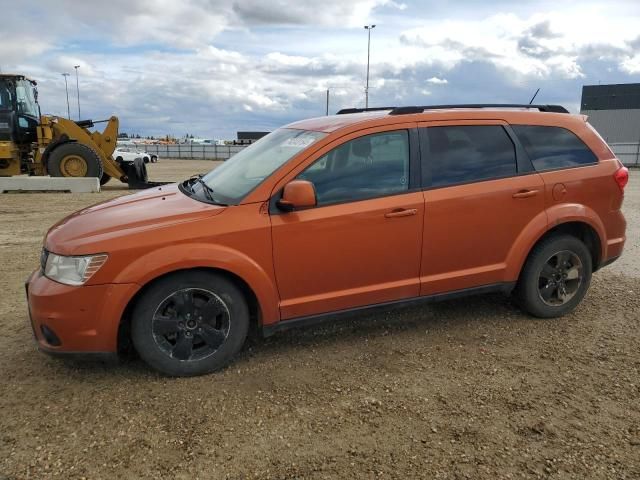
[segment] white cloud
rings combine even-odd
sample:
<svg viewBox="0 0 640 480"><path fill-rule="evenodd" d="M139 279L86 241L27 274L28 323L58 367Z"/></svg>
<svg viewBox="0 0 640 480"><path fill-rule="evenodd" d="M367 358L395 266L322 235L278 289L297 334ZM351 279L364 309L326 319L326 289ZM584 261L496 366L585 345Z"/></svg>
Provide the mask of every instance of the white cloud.
<svg viewBox="0 0 640 480"><path fill-rule="evenodd" d="M639 35L640 3L611 1L606 5L588 0L582 3L541 1L507 5L509 13L499 12L506 2L482 3L460 0L455 12L432 0L398 2L391 0L328 0L323 3L287 0L235 0L114 0L110 2L61 0L31 9L10 0L0 0L3 22L3 40L0 44L0 69L19 71L38 79L44 110L58 114L67 113L61 73L79 64L83 112L96 118L119 114L124 129L157 134L190 132L203 135L232 135L235 130L247 128L273 128L292 119L324 114L326 89L330 88L330 109L364 105L364 79L366 68L366 33L362 28L363 23L377 23L372 33L370 99L372 105L420 102L451 103L458 101L517 101L542 85L541 96L576 105L581 83L606 79L622 81L640 73Z"/></svg>
<svg viewBox="0 0 640 480"><path fill-rule="evenodd" d="M149 43L155 43L178 48L197 48L214 40L222 31L259 26L285 26L308 25L332 27L358 27L378 8L386 7L402 11L406 5L390 0L325 0L320 6L317 2L288 0L273 0L269 2L262 0L111 0L107 2L100 0L58 0L54 2L42 2L34 13L27 5L20 5L12 0L0 0L0 10L5 20L2 25L4 43L13 43L11 33L28 31L32 34L14 39L24 41L16 44L23 48L33 43L35 52L46 46L46 39L61 39L72 34L81 38L100 38L109 44L128 46ZM46 38L38 41L38 35L42 35Z"/></svg>
<svg viewBox="0 0 640 480"><path fill-rule="evenodd" d="M424 26L403 31L400 38L404 44L423 48L423 55L449 69L464 61L485 60L518 76L530 76L544 78L554 74L566 78L579 78L583 76L579 61L581 51L599 41L607 47L630 50L629 44L638 34L637 27L638 17L615 16L612 7L601 8L585 5L584 8L550 12L523 17L513 14L497 14L474 20L450 20L442 22L430 22ZM607 16L607 22L603 22L603 16Z"/></svg>
<svg viewBox="0 0 640 480"><path fill-rule="evenodd" d="M634 54L636 55L625 58L622 62L622 67L625 72L632 74L640 74L640 54Z"/></svg>

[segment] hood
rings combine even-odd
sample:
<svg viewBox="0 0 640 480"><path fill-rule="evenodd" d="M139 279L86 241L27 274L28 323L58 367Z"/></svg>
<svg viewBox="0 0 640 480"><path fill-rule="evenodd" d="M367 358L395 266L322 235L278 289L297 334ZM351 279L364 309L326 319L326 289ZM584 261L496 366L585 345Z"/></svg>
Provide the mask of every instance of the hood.
<svg viewBox="0 0 640 480"><path fill-rule="evenodd" d="M45 239L45 248L56 253L67 254L95 253L88 244L111 241L120 236L192 221L220 214L227 207L200 202L180 192L176 183L146 190L135 194L125 195L81 210L70 215L51 227Z"/></svg>

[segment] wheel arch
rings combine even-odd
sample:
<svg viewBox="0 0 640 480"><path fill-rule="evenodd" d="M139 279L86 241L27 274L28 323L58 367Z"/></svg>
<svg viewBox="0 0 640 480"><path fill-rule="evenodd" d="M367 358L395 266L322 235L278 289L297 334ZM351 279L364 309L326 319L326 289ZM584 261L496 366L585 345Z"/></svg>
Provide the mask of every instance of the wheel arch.
<svg viewBox="0 0 640 480"><path fill-rule="evenodd" d="M598 215L591 209L583 205L563 204L550 208L534 219L515 242L508 256L507 261L506 279L513 281L518 279L523 268L533 249L543 240L554 234L569 234L583 241L591 253L594 272L598 269L606 257L606 230Z"/></svg>
<svg viewBox="0 0 640 480"><path fill-rule="evenodd" d="M582 221L569 221L557 225L550 229L534 244L533 248L540 242L549 237L558 234L564 234L574 236L583 242L587 247L591 255L593 271L597 270L602 260L602 242L597 232L593 226L586 222Z"/></svg>
<svg viewBox="0 0 640 480"><path fill-rule="evenodd" d="M129 351L133 348L130 337L131 327L132 315L137 303L147 291L160 281L164 279L181 273L197 271L214 273L224 277L232 282L235 286L239 288L245 297L249 308L250 318L250 331L256 332L262 324L263 319L263 315L260 303L256 294L252 288L244 278L233 272L221 268L208 266L194 267L177 269L169 271L154 277L138 289L130 298L125 307L119 320L117 335L117 351L121 353Z"/></svg>
<svg viewBox="0 0 640 480"><path fill-rule="evenodd" d="M581 240L587 247L591 255L593 271L598 270L603 258L602 245L602 241L595 227L589 222L582 220L569 220L550 227L535 238L526 250L517 263L517 269L514 268L513 278L518 280L527 260L536 246L548 238L555 235L564 234L573 236Z"/></svg>

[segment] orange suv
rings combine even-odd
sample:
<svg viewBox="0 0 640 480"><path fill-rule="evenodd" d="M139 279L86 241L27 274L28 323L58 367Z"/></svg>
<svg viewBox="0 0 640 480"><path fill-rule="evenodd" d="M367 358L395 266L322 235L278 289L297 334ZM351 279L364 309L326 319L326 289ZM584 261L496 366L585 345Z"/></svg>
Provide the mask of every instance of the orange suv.
<svg viewBox="0 0 640 480"><path fill-rule="evenodd" d="M356 310L495 291L513 292L523 309L536 317L556 317L572 311L586 295L592 272L614 261L623 251L626 223L620 208L629 174L584 116L570 115L563 107L543 105L464 105L345 110L337 115L296 122L271 133L206 175L112 200L78 211L52 227L45 238L40 267L27 281L27 294L32 325L40 349L51 354L76 353L114 356L131 342L140 356L156 370L174 376L198 375L222 368L240 350L251 324L266 334Z"/></svg>

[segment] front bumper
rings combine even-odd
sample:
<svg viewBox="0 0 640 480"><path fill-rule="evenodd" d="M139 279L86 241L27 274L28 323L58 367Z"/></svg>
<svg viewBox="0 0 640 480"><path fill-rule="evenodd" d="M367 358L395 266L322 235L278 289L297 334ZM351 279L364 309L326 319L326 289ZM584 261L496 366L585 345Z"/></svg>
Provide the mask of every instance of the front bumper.
<svg viewBox="0 0 640 480"><path fill-rule="evenodd" d="M56 354L76 354L96 356L109 356L117 354L118 330L123 313L129 300L139 288L134 284L109 284L73 287L61 284L48 279L38 271L32 273L26 283L26 288L30 320L39 349L47 353Z"/></svg>

